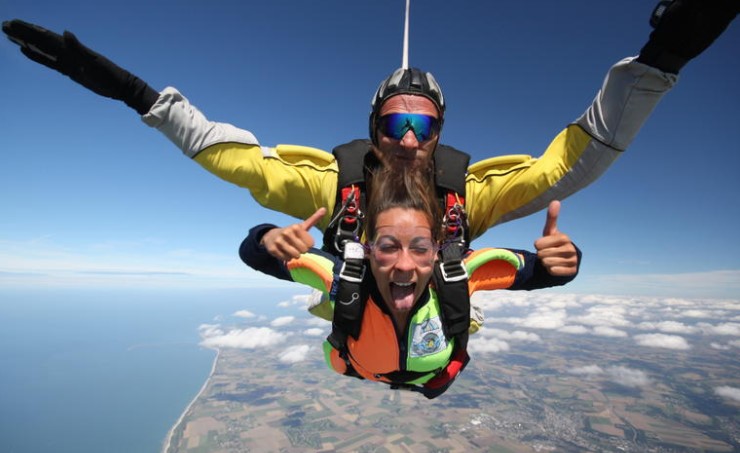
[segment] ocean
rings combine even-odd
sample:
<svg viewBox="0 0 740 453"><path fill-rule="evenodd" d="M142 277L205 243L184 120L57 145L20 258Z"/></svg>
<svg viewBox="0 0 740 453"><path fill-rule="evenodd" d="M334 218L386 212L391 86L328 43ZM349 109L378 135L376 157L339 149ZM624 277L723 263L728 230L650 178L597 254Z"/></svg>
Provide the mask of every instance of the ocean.
<svg viewBox="0 0 740 453"><path fill-rule="evenodd" d="M163 290L48 290L0 291L0 450L4 453L106 453L159 452L169 430L199 390L210 372L216 352L199 346L198 326L226 317L238 310L245 309L271 317L277 304L301 290L284 288L264 290L181 291Z"/></svg>

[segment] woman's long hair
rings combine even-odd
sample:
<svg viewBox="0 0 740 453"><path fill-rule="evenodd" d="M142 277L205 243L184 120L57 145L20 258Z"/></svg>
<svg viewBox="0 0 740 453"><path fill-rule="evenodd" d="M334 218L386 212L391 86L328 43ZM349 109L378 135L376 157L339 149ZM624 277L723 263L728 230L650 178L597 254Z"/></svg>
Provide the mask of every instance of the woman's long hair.
<svg viewBox="0 0 740 453"><path fill-rule="evenodd" d="M370 175L369 182L369 198L366 205L366 236L369 241L375 239L377 218L379 214L389 209L396 208L412 209L421 212L428 218L432 231L432 236L436 243L442 240L442 210L437 200L434 185L433 174L430 168L410 168L389 170L388 168L379 169Z"/></svg>

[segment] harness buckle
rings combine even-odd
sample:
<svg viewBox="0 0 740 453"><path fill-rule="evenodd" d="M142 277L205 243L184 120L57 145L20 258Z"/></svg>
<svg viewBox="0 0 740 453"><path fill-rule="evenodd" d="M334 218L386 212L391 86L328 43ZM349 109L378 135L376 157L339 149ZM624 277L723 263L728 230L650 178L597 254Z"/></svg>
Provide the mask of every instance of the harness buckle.
<svg viewBox="0 0 740 453"><path fill-rule="evenodd" d="M461 259L456 261L446 262L440 262L440 268L442 276L445 282L455 282L464 280L468 278L468 273L465 264Z"/></svg>
<svg viewBox="0 0 740 453"><path fill-rule="evenodd" d="M454 193L448 193L446 198L445 213L443 220L443 225L445 232L447 241L459 241L465 244L465 240L467 220L467 214L463 204L465 200Z"/></svg>
<svg viewBox="0 0 740 453"><path fill-rule="evenodd" d="M364 215L360 209L360 192L359 187L354 186L342 189L342 196L345 201L337 213L326 228L328 232L336 223L337 227L334 236L334 246L336 251L340 253L344 252L345 244L352 241L358 240Z"/></svg>
<svg viewBox="0 0 740 453"><path fill-rule="evenodd" d="M357 242L347 242L344 244L343 257L343 262L342 267L339 273L340 278L350 282L358 283L362 283L365 273L366 267L364 264L364 257L365 251L363 245Z"/></svg>
<svg viewBox="0 0 740 453"><path fill-rule="evenodd" d="M446 244L441 251L441 259L439 262L439 267L443 280L448 283L462 281L468 278L468 272L463 259L463 255L465 247L463 240L460 238L457 240Z"/></svg>

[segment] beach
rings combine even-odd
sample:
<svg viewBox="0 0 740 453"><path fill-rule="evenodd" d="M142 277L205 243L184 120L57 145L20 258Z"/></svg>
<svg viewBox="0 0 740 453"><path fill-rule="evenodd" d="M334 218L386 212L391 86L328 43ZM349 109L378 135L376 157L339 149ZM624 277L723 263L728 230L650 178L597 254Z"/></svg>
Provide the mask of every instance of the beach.
<svg viewBox="0 0 740 453"><path fill-rule="evenodd" d="M176 422L169 431L168 433L162 449L162 453L169 453L172 442L172 437L180 428L192 407L200 397L208 386L215 372L220 354L221 353L220 349L216 348L216 354L209 374L204 383L196 395L184 410ZM186 426L182 426L183 432Z"/></svg>

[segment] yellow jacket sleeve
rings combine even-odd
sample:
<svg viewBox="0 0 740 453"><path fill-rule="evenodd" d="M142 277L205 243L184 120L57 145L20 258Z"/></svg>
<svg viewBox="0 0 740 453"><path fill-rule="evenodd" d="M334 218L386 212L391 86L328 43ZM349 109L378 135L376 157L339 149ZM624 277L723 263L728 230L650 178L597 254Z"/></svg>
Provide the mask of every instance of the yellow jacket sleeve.
<svg viewBox="0 0 740 453"><path fill-rule="evenodd" d="M326 207L328 213L318 225L322 231L326 228L334 208L337 185L337 166L331 154L317 149L290 145L279 145L276 149L236 143L221 143L209 147L197 154L194 159L207 170L222 179L249 190L253 198L264 207L293 216L299 219L306 219L321 207Z"/></svg>
<svg viewBox="0 0 740 453"><path fill-rule="evenodd" d="M478 237L494 225L530 215L546 207L552 200L561 200L584 188L600 177L630 144L659 101L676 84L677 76L640 63L632 58L626 58L613 66L609 71L600 90L583 115L557 135L540 157L521 155L496 157L479 162L469 167L466 179L466 205L470 227L471 239Z"/></svg>
<svg viewBox="0 0 740 453"><path fill-rule="evenodd" d="M222 179L249 190L257 202L266 207L302 219L309 218L319 207L326 207L329 213L333 212L337 186L337 166L332 154L318 149L298 146L280 145L274 148L261 146L254 135L250 132L227 123L210 121L175 88L167 87L161 92L157 101L142 119L146 124L159 130L185 154L210 172ZM330 214L318 224L322 230L328 225Z"/></svg>

